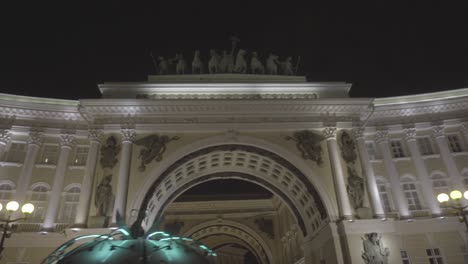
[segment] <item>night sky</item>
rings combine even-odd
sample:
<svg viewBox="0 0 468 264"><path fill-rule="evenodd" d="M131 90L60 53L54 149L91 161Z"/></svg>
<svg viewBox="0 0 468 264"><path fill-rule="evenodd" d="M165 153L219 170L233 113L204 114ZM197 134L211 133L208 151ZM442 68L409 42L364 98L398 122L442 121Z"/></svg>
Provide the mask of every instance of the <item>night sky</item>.
<svg viewBox="0 0 468 264"><path fill-rule="evenodd" d="M200 49L206 63L209 49L230 49L230 35L237 35L241 40L239 47L249 51L256 50L263 58L271 51L283 57L288 55L301 56L300 73L306 75L310 81L345 81L354 83L350 94L354 97L382 97L445 90L468 87L468 1L373 1L307 1L302 2L286 1L276 4L271 1L254 4L240 1L218 2L192 1L154 1L125 3L113 1L107 6L102 0L90 5L76 5L69 1L52 4L41 1L25 2L2 7L0 17L1 21L0 58L0 92L23 95L69 99L100 98L97 83L123 81L145 81L148 74L154 73L150 51L157 55L174 56L176 52L183 52L190 63L194 49Z"/></svg>

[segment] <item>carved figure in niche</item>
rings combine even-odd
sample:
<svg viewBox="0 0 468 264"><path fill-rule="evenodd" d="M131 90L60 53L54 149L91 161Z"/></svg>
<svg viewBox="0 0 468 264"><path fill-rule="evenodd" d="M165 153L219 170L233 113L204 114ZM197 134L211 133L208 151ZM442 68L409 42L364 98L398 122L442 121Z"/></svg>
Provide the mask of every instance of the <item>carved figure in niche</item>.
<svg viewBox="0 0 468 264"><path fill-rule="evenodd" d="M177 61L176 66L176 74L185 74L186 70L186 65L185 60L182 53L177 53L175 59Z"/></svg>
<svg viewBox="0 0 468 264"><path fill-rule="evenodd" d="M347 182L348 180L347 190L350 200L351 203L354 209L363 208L364 194L364 180L360 177L357 174L354 168L350 166L348 166L348 177Z"/></svg>
<svg viewBox="0 0 468 264"><path fill-rule="evenodd" d="M245 50L241 49L240 49L237 54L234 68L234 72L239 73L245 73L247 69L247 63L245 59Z"/></svg>
<svg viewBox="0 0 468 264"><path fill-rule="evenodd" d="M211 51L210 49L210 61L209 59L208 65L209 73L211 74L220 72L220 57L216 51L212 49Z"/></svg>
<svg viewBox="0 0 468 264"><path fill-rule="evenodd" d="M252 52L251 62L250 64L252 72L252 74L264 74L265 70L264 66L258 58L258 56L256 52Z"/></svg>
<svg viewBox="0 0 468 264"><path fill-rule="evenodd" d="M161 161L163 157L162 155L166 150L166 144L173 140L177 140L180 138L177 136L169 137L164 135L160 137L157 133L153 135L150 135L135 141L134 144L145 147L140 151L139 159L141 159L141 163L139 167L139 171L145 171L147 165L154 159L157 161Z"/></svg>
<svg viewBox="0 0 468 264"><path fill-rule="evenodd" d="M355 162L357 158L355 142L354 141L350 135L345 129L341 134L339 142L340 146L341 146L342 154L343 159L348 163L353 163Z"/></svg>
<svg viewBox="0 0 468 264"><path fill-rule="evenodd" d="M312 131L306 130L294 132L292 137L290 136L285 137L286 140L293 140L296 142L296 146L301 153L303 158L312 160L316 162L320 167L323 163L322 156L322 148L320 144L325 138L322 136L312 132Z"/></svg>
<svg viewBox="0 0 468 264"><path fill-rule="evenodd" d="M234 60L233 55L229 53L225 50L224 52L223 50L223 55L221 59L220 66L220 72L232 73L234 68Z"/></svg>
<svg viewBox="0 0 468 264"><path fill-rule="evenodd" d="M266 64L266 73L272 75L277 75L278 73L278 68L277 63L279 63L278 60L278 56L273 54L270 54L267 59Z"/></svg>
<svg viewBox="0 0 468 264"><path fill-rule="evenodd" d="M165 57L161 56L158 58L159 64L158 63L159 72L157 72L161 75L164 75L169 74L169 62Z"/></svg>
<svg viewBox="0 0 468 264"><path fill-rule="evenodd" d="M100 183L96 188L95 199L95 205L97 209L97 216L108 216L112 215L112 213L114 202L114 195L112 192L111 179L112 181L112 176L111 174L104 177L103 178Z"/></svg>
<svg viewBox="0 0 468 264"><path fill-rule="evenodd" d="M292 62L292 58L293 57L289 56L284 60L286 61L280 62L281 70L281 74L284 75L290 75L288 76L294 75Z"/></svg>
<svg viewBox="0 0 468 264"><path fill-rule="evenodd" d="M372 233L365 234L365 238L363 238L363 245L364 251L362 255L365 264L388 264L389 249L384 247L381 238L376 232Z"/></svg>
<svg viewBox="0 0 468 264"><path fill-rule="evenodd" d="M200 51L198 50L196 50L194 54L194 57L192 63L192 73L195 74L202 74L203 72L203 63L200 56Z"/></svg>
<svg viewBox="0 0 468 264"><path fill-rule="evenodd" d="M106 140L106 144L101 147L101 157L100 161L101 165L104 169L108 168L111 169L115 166L118 161L117 158L116 158L120 151L120 146L118 145L116 140L114 136L111 136Z"/></svg>

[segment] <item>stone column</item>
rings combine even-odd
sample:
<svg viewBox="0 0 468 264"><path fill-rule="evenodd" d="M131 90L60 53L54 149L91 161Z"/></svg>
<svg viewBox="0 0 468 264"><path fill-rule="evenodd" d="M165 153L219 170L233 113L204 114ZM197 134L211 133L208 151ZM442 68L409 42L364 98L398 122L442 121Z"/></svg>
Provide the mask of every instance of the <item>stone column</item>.
<svg viewBox="0 0 468 264"><path fill-rule="evenodd" d="M438 202L433 191L432 182L427 171L425 164L418 147L416 139L415 140L416 130L413 128L409 129L405 129L405 139L408 145L411 156L416 169L417 175L419 179L421 186L423 195L428 206L433 216L440 216L442 212Z"/></svg>
<svg viewBox="0 0 468 264"><path fill-rule="evenodd" d="M58 211L60 207L60 203L64 180L68 166L69 156L72 148L75 142L74 135L66 134L61 136L60 149L59 157L56 168L52 188L50 194L47 208L44 221L42 227L42 229L46 231L50 231L54 229L54 227Z"/></svg>
<svg viewBox="0 0 468 264"><path fill-rule="evenodd" d="M29 187L32 175L33 170L37 156L38 152L43 141L42 133L38 132L31 132L29 135L28 144L24 162L16 186L15 200L21 204L26 199L27 191Z"/></svg>
<svg viewBox="0 0 468 264"><path fill-rule="evenodd" d="M10 140L11 136L11 134L9 130L7 129L0 129L0 159L1 161L5 152L6 147Z"/></svg>
<svg viewBox="0 0 468 264"><path fill-rule="evenodd" d="M342 165L337 142L336 137L337 127L328 127L324 129L323 134L327 140L327 144L329 155L330 162L332 170L335 187L339 209L340 219L353 219L353 212L347 191L346 185L345 176Z"/></svg>
<svg viewBox="0 0 468 264"><path fill-rule="evenodd" d="M401 219L406 219L411 217L406 199L401 185L400 178L395 165L393 159L389 146L388 139L388 131L378 131L376 135L376 142L378 143L379 149L382 154L384 162L385 167L389 177L392 188L392 192L393 200L398 211Z"/></svg>
<svg viewBox="0 0 468 264"><path fill-rule="evenodd" d="M381 218L385 217L385 213L380 197L377 184L372 164L371 164L367 150L363 133L363 129L353 129L353 135L357 143L358 150L359 154L361 167L363 172L366 176L366 186L370 197L370 201L373 212L374 218Z"/></svg>
<svg viewBox="0 0 468 264"><path fill-rule="evenodd" d="M461 127L461 130L464 136L465 148L466 149L468 149L468 123L463 123Z"/></svg>
<svg viewBox="0 0 468 264"><path fill-rule="evenodd" d="M131 157L132 147L132 143L136 136L135 129L121 129L122 139L122 148L120 162L119 167L119 171L115 201L112 223L116 224L116 219L117 211L125 220L126 216L126 208L128 192L128 186L130 170Z"/></svg>
<svg viewBox="0 0 468 264"><path fill-rule="evenodd" d="M440 152L440 155L446 167L449 178L450 178L454 188L462 192L462 194L465 190L464 182L460 172L456 165L452 154L448 146L448 142L445 134L443 126L433 126L432 134L436 141ZM468 205L467 201L465 199L461 199L461 204Z"/></svg>
<svg viewBox="0 0 468 264"><path fill-rule="evenodd" d="M98 157L99 149L101 141L103 134L103 130L97 130L93 129L88 131L88 136L90 140L90 145L86 162L86 165L82 183L78 206L76 215L75 220L75 227L86 227L89 214L89 210L93 187L94 180Z"/></svg>

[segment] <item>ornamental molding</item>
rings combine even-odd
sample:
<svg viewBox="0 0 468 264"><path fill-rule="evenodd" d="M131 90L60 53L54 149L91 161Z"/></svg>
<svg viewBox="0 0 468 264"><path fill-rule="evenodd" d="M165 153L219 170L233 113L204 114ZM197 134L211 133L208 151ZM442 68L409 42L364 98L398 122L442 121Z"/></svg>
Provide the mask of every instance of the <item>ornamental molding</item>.
<svg viewBox="0 0 468 264"><path fill-rule="evenodd" d="M337 129L336 127L327 127L325 128L324 128L322 132L324 137L327 139L334 138L336 137Z"/></svg>
<svg viewBox="0 0 468 264"><path fill-rule="evenodd" d="M415 140L416 134L416 129L414 128L409 128L404 130L404 137L405 141L408 141Z"/></svg>
<svg viewBox="0 0 468 264"><path fill-rule="evenodd" d="M468 123L463 123L460 128L463 134L468 135Z"/></svg>
<svg viewBox="0 0 468 264"><path fill-rule="evenodd" d="M445 130L444 126L433 126L432 129L432 136L435 138L444 137L445 135Z"/></svg>
<svg viewBox="0 0 468 264"><path fill-rule="evenodd" d="M44 139L43 134L40 132L31 132L30 131L29 136L27 143L31 145L35 145L39 146L43 143Z"/></svg>
<svg viewBox="0 0 468 264"><path fill-rule="evenodd" d="M122 137L122 142L133 142L135 140L136 136L136 130L134 129L122 129L120 130Z"/></svg>
<svg viewBox="0 0 468 264"><path fill-rule="evenodd" d="M0 143L4 144L4 145L8 144L9 140L10 142L11 136L10 130L6 129L0 129Z"/></svg>
<svg viewBox="0 0 468 264"><path fill-rule="evenodd" d="M352 137L356 140L363 139L364 137L364 135L365 129L361 127L362 128L353 128L351 132Z"/></svg>
<svg viewBox="0 0 468 264"><path fill-rule="evenodd" d="M103 130L101 129L89 129L88 132L88 137L91 143L92 142L96 142L101 143L104 136Z"/></svg>

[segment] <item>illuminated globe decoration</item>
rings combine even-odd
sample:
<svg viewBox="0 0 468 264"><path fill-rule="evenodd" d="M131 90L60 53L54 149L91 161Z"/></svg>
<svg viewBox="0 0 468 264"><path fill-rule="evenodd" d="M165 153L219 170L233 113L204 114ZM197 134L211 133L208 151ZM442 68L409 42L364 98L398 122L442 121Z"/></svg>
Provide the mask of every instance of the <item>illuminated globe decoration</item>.
<svg viewBox="0 0 468 264"><path fill-rule="evenodd" d="M59 247L46 258L41 264L95 264L99 263L114 264L138 264L142 263L149 264L161 264L165 263L182 264L211 264L215 262L216 253L205 245L190 238L175 236L160 231L150 232L141 237L135 238L125 226L113 231L109 234L97 234L80 236L68 241Z"/></svg>

